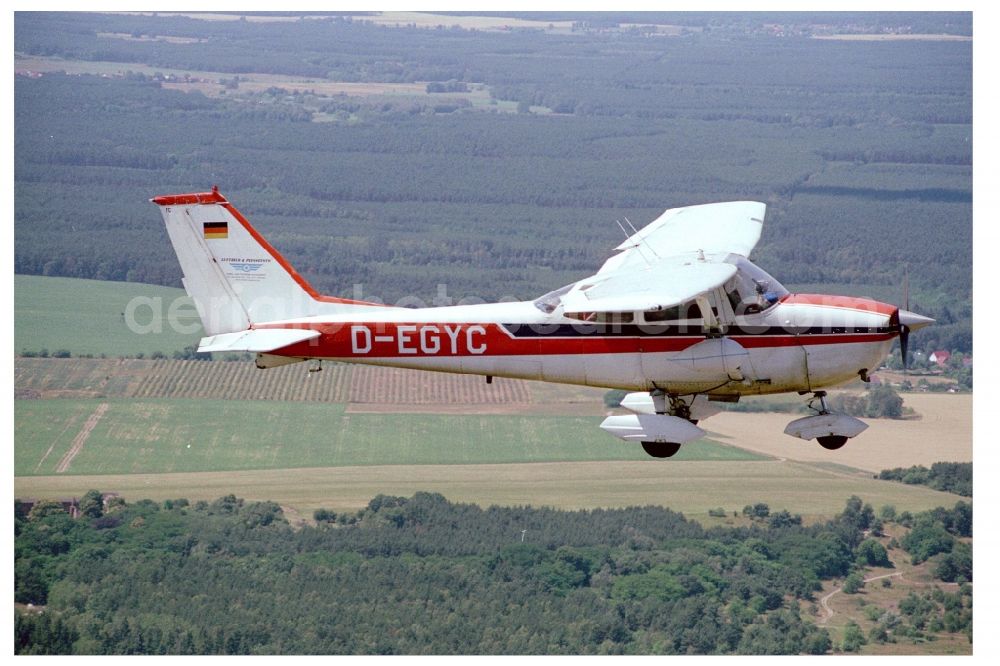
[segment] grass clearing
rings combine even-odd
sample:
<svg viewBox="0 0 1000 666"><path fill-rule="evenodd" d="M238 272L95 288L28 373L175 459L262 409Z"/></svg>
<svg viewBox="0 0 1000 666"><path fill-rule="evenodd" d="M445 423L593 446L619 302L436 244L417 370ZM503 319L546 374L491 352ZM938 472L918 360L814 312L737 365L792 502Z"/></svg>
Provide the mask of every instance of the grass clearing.
<svg viewBox="0 0 1000 666"><path fill-rule="evenodd" d="M75 355L88 354L116 357L151 353L159 351L169 355L190 345L196 345L203 333L193 305L183 290L147 284L24 275L14 275L14 353L67 350ZM179 332L167 322L171 312L175 312L179 324L191 333ZM136 326L130 329L127 321L132 321Z"/></svg>
<svg viewBox="0 0 1000 666"><path fill-rule="evenodd" d="M818 624L830 630L835 643L842 641L847 624L852 621L858 624L866 636L876 623L865 612L870 607L898 614L900 602L911 593L922 596L935 589L954 594L959 588L959 583L947 583L933 577L934 561L913 565L908 554L901 549L888 547L892 538L901 539L908 530L897 524L887 524L885 534L877 539L886 549L893 566L868 568L864 574L866 583L856 594L847 594L842 591L842 581L830 580L823 582L821 591L816 593L816 599L824 598L832 616L817 605L814 617ZM964 634L937 633L932 640L901 639L894 643L880 643L871 641L860 650L862 655L959 654L971 654L972 645Z"/></svg>

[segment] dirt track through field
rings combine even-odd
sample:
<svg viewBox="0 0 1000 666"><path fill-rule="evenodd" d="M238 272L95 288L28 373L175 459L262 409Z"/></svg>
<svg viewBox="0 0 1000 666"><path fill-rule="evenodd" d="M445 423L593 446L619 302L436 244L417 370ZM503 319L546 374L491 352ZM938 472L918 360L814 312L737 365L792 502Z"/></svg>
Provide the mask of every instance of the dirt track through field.
<svg viewBox="0 0 1000 666"><path fill-rule="evenodd" d="M60 460L56 468L56 473L65 473L68 469L73 460L83 448L86 441L95 427L109 407L108 403L101 403L88 418L79 432L74 439L69 450L64 455Z"/></svg>
<svg viewBox="0 0 1000 666"><path fill-rule="evenodd" d="M831 598L842 591L842 588L837 588L832 591L820 599L820 604L824 611L824 617L819 620L818 623L824 625L835 615L835 611L830 607L828 603ZM865 578L863 582L866 584L878 580L886 578L899 577L903 577L903 572L896 572L894 573L881 575Z"/></svg>

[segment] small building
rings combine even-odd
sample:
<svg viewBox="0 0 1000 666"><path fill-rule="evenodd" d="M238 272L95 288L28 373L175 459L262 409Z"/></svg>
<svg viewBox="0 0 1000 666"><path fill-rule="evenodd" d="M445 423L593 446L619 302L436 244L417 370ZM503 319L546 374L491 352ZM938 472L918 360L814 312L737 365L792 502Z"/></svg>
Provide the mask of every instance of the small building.
<svg viewBox="0 0 1000 666"><path fill-rule="evenodd" d="M929 362L937 364L939 366L944 367L947 363L951 356L950 351L942 350L932 352L929 358Z"/></svg>

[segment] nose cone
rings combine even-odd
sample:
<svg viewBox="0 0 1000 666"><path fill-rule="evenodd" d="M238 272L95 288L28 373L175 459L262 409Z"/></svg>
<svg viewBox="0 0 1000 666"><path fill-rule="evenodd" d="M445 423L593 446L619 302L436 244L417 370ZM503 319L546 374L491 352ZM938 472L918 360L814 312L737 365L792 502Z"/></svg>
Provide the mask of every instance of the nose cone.
<svg viewBox="0 0 1000 666"><path fill-rule="evenodd" d="M898 315L900 325L906 327L911 330L917 330L935 322L934 319L911 312L906 310L900 309Z"/></svg>

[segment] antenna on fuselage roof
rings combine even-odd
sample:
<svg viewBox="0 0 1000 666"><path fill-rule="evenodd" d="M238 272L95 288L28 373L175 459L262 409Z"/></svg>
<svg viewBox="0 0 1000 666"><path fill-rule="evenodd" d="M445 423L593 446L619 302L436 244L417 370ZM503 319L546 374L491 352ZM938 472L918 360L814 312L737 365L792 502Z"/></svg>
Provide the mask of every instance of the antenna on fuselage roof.
<svg viewBox="0 0 1000 666"><path fill-rule="evenodd" d="M622 231L626 238L626 241L638 235L638 232L626 216L625 219L626 222L632 230L632 235L628 232L618 219L614 220ZM642 246L645 240L645 239L639 237L636 241L634 246L637 250L648 266L652 267L652 263L646 255L642 251ZM655 251L647 243L647 248L653 253L654 257L659 258Z"/></svg>
<svg viewBox="0 0 1000 666"><path fill-rule="evenodd" d="M632 237L618 219L614 220L625 236L626 240L627 240Z"/></svg>

